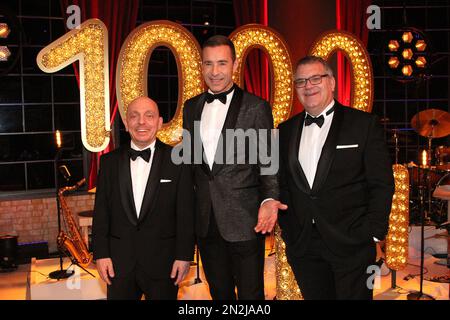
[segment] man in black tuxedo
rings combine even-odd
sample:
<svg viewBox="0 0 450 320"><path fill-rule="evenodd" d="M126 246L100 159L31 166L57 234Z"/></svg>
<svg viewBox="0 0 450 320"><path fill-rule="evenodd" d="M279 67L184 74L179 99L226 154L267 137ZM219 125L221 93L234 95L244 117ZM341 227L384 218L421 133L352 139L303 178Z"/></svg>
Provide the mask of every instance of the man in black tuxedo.
<svg viewBox="0 0 450 320"><path fill-rule="evenodd" d="M264 100L240 89L233 83L232 76L238 65L233 44L228 38L218 35L210 38L203 44L202 55L202 74L209 90L185 102L183 117L183 125L192 139L188 142L184 139L183 149L190 149L192 156L196 205L196 233L202 261L212 298L216 300L236 300L235 287L237 287L238 299L264 299L264 234L271 231L277 219L278 208L286 209L278 200L279 192L276 172L266 174L262 173L267 164L260 162L260 154L256 155L259 161L251 162L250 146L265 147L271 155L270 138L273 121L270 105ZM235 129L247 132L263 129L267 140L265 144L260 138L245 140L245 150L234 147L234 139L227 139L227 132L239 132ZM200 158L199 162L194 161L195 157ZM198 149L200 154L194 155Z"/></svg>
<svg viewBox="0 0 450 320"><path fill-rule="evenodd" d="M158 140L155 135L162 125L157 104L147 97L140 97L130 103L126 115L125 126L131 137L131 146L124 146L102 156L99 171L93 221L93 249L98 271L101 277L107 284L107 299L140 299L143 293L146 299L156 300L177 299L178 285L187 273L193 256L194 246L193 186L191 171L187 166L174 164L171 160L171 147Z"/></svg>
<svg viewBox="0 0 450 320"><path fill-rule="evenodd" d="M371 299L373 293L371 280L374 275L366 269L375 263L376 251L376 242L384 240L388 229L388 221L394 189L394 183L391 162L384 139L383 131L376 116L341 105L333 97L335 82L332 71L327 62L320 58L308 56L298 61L294 81L298 97L306 110L280 125L280 176L281 202L288 204L288 210L278 218L282 231L282 237L286 244L286 255L305 299Z"/></svg>

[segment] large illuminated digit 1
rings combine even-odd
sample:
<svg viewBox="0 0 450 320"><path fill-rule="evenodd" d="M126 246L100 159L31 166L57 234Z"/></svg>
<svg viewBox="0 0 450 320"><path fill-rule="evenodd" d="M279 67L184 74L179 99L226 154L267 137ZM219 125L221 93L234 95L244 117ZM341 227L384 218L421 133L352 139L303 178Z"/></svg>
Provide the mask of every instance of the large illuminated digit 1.
<svg viewBox="0 0 450 320"><path fill-rule="evenodd" d="M253 49L261 49L266 53L269 59L272 73L270 105L271 103L275 128L282 122L288 119L292 107L293 91L292 66L291 59L287 45L282 37L277 32L270 28L259 24L247 24L235 30L229 37L235 46L238 63L238 67L233 76L234 81L241 87L244 88L244 67L246 58L249 52Z"/></svg>
<svg viewBox="0 0 450 320"><path fill-rule="evenodd" d="M173 118L169 123L163 125L162 129L158 133L158 138L165 143L174 145L181 140L182 132L182 107L186 100L199 94L203 91L203 82L201 72L201 65L200 48L195 38L182 26L169 21L162 20L145 23L134 30L126 39L121 49L116 75L116 87L120 114L124 122L128 106L136 97L147 96L147 73L149 61L153 50L159 46L166 46L171 50L176 59L178 70L178 84L179 88L177 109Z"/></svg>
<svg viewBox="0 0 450 320"><path fill-rule="evenodd" d="M309 54L321 57L327 60L335 51L340 50L346 56L350 63L352 74L351 99L351 107L367 112L371 112L372 108L374 87L373 74L370 57L362 42L352 34L347 32L332 30L321 35L313 44Z"/></svg>
<svg viewBox="0 0 450 320"><path fill-rule="evenodd" d="M390 269L398 271L406 267L408 259L408 238L409 216L409 172L405 166L396 164L393 168L395 184L395 193L393 197L391 211L389 221L389 230L386 239L386 264Z"/></svg>
<svg viewBox="0 0 450 320"><path fill-rule="evenodd" d="M109 98L108 44L108 35L106 26L99 19L90 19L80 25L80 29L74 29L50 44L40 51L37 57L37 63L41 70L48 73L52 73L56 72L78 60L79 61L80 85L80 97L81 131L83 145L91 152L98 152L106 148L109 142L110 123Z"/></svg>

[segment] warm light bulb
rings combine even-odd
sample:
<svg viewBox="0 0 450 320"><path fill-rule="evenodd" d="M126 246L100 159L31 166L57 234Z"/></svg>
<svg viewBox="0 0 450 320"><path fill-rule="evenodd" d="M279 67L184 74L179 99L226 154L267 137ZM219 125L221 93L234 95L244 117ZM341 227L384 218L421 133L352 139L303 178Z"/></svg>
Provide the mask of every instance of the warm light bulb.
<svg viewBox="0 0 450 320"><path fill-rule="evenodd" d="M56 142L57 148L61 148L62 144L62 139L61 132L58 130L56 130L55 135Z"/></svg>

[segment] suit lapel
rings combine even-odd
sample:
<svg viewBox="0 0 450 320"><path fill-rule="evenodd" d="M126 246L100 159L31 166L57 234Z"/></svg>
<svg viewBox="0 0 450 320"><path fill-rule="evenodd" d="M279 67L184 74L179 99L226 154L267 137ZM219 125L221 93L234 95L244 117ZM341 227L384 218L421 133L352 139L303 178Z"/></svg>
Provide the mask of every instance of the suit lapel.
<svg viewBox="0 0 450 320"><path fill-rule="evenodd" d="M127 152L127 148L123 147L119 155L120 158L119 163L119 170L118 174L119 180L120 195L125 212L128 218L133 225L137 226L137 217L134 200L132 188L131 174L130 167L130 160Z"/></svg>
<svg viewBox="0 0 450 320"><path fill-rule="evenodd" d="M294 174L293 175L294 182L296 183L297 187L305 193L309 194L311 190L308 183L306 176L300 164L298 157L300 143L302 132L305 115L305 112L302 112L297 119L297 120L292 123L292 127L293 126L290 138L288 154L289 159L288 160L291 170Z"/></svg>
<svg viewBox="0 0 450 320"><path fill-rule="evenodd" d="M334 158L337 143L342 120L342 106L335 101L335 108L331 126L322 150L320 158L318 164L314 181L312 189L312 192L315 193L319 191L326 179Z"/></svg>
<svg viewBox="0 0 450 320"><path fill-rule="evenodd" d="M162 143L158 140L156 140L154 153L151 168L147 182L143 200L139 217L139 222L143 221L147 214L152 211L156 201L155 202L159 189L161 172L161 168L164 156L164 152Z"/></svg>
<svg viewBox="0 0 450 320"><path fill-rule="evenodd" d="M235 89L233 95L227 114L224 124L221 131L221 134L217 148L222 147L222 154L218 153L218 148L216 151L214 162L212 169L212 174L215 175L220 171L224 164L226 157L226 151L228 148L227 143L230 143L234 141L227 142L225 138L227 129L235 129L237 120L242 104L243 91L235 84ZM218 156L221 156L221 160ZM220 163L215 162L219 161Z"/></svg>

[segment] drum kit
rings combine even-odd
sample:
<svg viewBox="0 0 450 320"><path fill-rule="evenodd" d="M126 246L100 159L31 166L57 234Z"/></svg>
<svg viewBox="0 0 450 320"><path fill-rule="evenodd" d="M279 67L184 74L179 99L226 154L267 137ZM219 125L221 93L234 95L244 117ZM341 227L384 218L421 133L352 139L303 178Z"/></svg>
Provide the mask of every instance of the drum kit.
<svg viewBox="0 0 450 320"><path fill-rule="evenodd" d="M420 136L426 138L428 143L427 148L421 155L421 160L419 165L413 162L407 163L410 179L410 224L419 224L421 214L420 209L422 205L425 212L425 223L429 225L439 225L447 220L448 200L450 200L450 147L441 145L433 149L432 144L433 139L447 137L450 133L450 113L442 110L434 109L429 109L418 113L412 118L411 125L414 131ZM396 163L398 163L398 145L399 139L405 139L405 133L412 129L393 129L393 140L395 143ZM446 196L441 196L444 189L446 192Z"/></svg>

